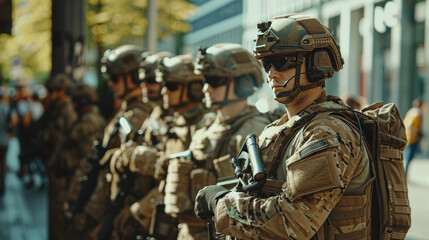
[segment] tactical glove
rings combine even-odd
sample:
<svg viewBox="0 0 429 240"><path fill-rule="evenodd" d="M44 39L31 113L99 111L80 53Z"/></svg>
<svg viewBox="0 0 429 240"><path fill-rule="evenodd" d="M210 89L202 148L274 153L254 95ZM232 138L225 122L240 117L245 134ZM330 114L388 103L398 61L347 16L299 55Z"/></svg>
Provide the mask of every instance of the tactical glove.
<svg viewBox="0 0 429 240"><path fill-rule="evenodd" d="M214 211L216 207L217 203L217 201L225 195L231 191L221 186L215 185L211 185L205 187L199 191L196 197L195 202L194 211L197 216L203 220L205 220L209 219L214 216Z"/></svg>

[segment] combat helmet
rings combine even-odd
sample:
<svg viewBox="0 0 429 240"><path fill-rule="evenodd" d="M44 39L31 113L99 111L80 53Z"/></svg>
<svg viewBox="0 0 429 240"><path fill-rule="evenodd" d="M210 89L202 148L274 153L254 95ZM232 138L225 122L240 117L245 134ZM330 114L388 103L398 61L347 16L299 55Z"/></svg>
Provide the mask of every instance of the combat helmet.
<svg viewBox="0 0 429 240"><path fill-rule="evenodd" d="M71 93L72 101L77 105L79 109L87 106L96 104L98 100L98 97L96 92L95 89L83 83L77 83L73 88Z"/></svg>
<svg viewBox="0 0 429 240"><path fill-rule="evenodd" d="M152 84L157 83L156 78L155 71L157 67L165 57L170 57L173 55L169 52L163 51L165 52L154 53L156 54L150 54L147 52L143 53L141 57L142 60L139 67L139 80L148 84ZM155 92L145 85L142 85L143 102L148 103L146 102L152 101L156 102L162 98L161 88L156 92Z"/></svg>
<svg viewBox="0 0 429 240"><path fill-rule="evenodd" d="M141 57L142 60L139 67L139 79L143 81L145 81L145 80L150 82L155 81L156 75L155 76L155 71L157 67L165 57L170 57L173 55L169 52L165 51L153 54L143 53Z"/></svg>
<svg viewBox="0 0 429 240"><path fill-rule="evenodd" d="M334 72L342 69L344 62L339 47L332 34L332 30L320 22L318 19L298 14L290 14L282 16L276 17L272 20L265 22L258 23L257 27L260 32L257 37L254 53L256 58L261 60L267 73L272 65L279 71L284 71L292 67L296 69L295 77L296 81L293 90L281 92L276 94L276 100L285 97L291 97L289 100L280 102L286 103L291 101L302 91L320 86L324 86L324 80L333 76ZM314 84L303 87L299 85L299 80L301 73L301 65L305 57L306 71L307 78ZM276 66L275 62L283 62L282 66ZM290 81L288 80L284 85Z"/></svg>
<svg viewBox="0 0 429 240"><path fill-rule="evenodd" d="M204 95L202 91L203 87L203 83L204 79L202 75L198 75L194 73L193 56L190 54L186 54L173 57L168 57L163 59L161 63L155 71L156 77L156 81L161 83L167 88L171 88L173 89L179 85L183 86L180 96L180 104L177 106L169 106L172 107L180 107L186 105L187 103L182 102L185 87L187 88L188 96L191 102L200 102Z"/></svg>
<svg viewBox="0 0 429 240"><path fill-rule="evenodd" d="M45 85L48 90L48 91L52 92L53 91L58 91L65 90L66 94L69 94L70 92L72 82L70 78L65 74L58 74L53 77L49 79L48 80Z"/></svg>
<svg viewBox="0 0 429 240"><path fill-rule="evenodd" d="M262 87L262 73L260 63L246 50L240 44L228 43L220 43L207 48L200 48L195 59L195 73L204 75L206 82L211 82L210 85L216 86L227 85L229 91L229 82L233 79L234 85L234 92L239 98L244 99L253 94L257 88ZM224 104L229 102L225 99L223 103L213 103L216 104Z"/></svg>
<svg viewBox="0 0 429 240"><path fill-rule="evenodd" d="M136 45L124 45L111 50L106 50L101 60L101 72L109 75L110 78L114 77L131 73L133 78L133 82L139 83L138 73L138 69L140 65L141 57L143 50L142 48Z"/></svg>

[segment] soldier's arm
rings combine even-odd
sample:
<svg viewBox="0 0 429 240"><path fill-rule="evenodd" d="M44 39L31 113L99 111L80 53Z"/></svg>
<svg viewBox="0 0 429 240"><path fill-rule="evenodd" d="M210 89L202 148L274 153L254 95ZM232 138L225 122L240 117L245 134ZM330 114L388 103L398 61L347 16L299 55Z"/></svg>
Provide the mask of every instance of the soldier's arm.
<svg viewBox="0 0 429 240"><path fill-rule="evenodd" d="M305 132L298 137L300 141L296 146L298 150L292 156L285 160L285 173L287 180L282 187L281 193L269 198L257 198L244 193L232 192L220 199L217 205L215 215L216 230L225 234L244 239L273 239L277 237L281 239L310 239L321 227L339 200L355 172L359 172L358 166L365 153L364 149L359 150L359 134L352 130L340 120L330 118L316 121L308 125Z"/></svg>

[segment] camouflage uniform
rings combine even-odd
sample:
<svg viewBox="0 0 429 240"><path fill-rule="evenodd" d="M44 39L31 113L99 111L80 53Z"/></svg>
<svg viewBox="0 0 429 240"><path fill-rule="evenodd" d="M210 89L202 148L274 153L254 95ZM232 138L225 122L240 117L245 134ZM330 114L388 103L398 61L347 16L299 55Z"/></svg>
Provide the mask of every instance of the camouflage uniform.
<svg viewBox="0 0 429 240"><path fill-rule="evenodd" d="M76 201L82 187L81 182L85 175L86 163L86 157L92 154L93 142L101 137L106 122L99 112L98 107L93 105L97 103L97 96L95 90L84 84L77 84L72 93L73 102L78 113L78 119L70 131L64 148L60 157L60 166L63 170L65 176L67 180L67 189L65 205L64 206L66 210L69 210L70 204ZM83 224L77 217L68 223L66 236L70 239L82 238L81 233L84 228ZM65 216L70 217L70 215Z"/></svg>
<svg viewBox="0 0 429 240"><path fill-rule="evenodd" d="M109 198L110 183L115 184L114 180L107 167L113 153L120 145L121 139L117 134L111 134L116 132L117 124L119 118L124 117L128 120L132 128L131 135L141 126L143 122L149 115L152 109L152 105L143 103L141 94L140 81L138 78L138 69L140 62L140 58L143 51L140 47L133 45L124 45L112 50L107 50L101 60L102 65L101 72L107 74L109 79L108 85L111 87L114 93L122 102L119 110L112 118L104 129L104 135L102 141L102 146L106 146L107 150L99 161L99 165L93 167L103 167L97 176L97 181L95 189L91 194L88 201L82 205L83 211L75 215L76 221L80 222L84 228L82 231L82 236L87 239L94 239L96 235L108 208L106 202Z"/></svg>
<svg viewBox="0 0 429 240"><path fill-rule="evenodd" d="M156 171L161 172L164 170L154 169L155 161L159 161L162 162L168 159L169 155L187 150L192 138L196 134L196 130L201 128L205 124L210 121L211 116L204 116L207 112L201 104L184 112L183 115L175 115L167 133L164 135L163 140L165 147L164 151L156 153L148 151L142 151L137 148L132 161L135 162L135 171L148 175L153 175ZM131 208L132 215L145 229L149 230L149 226L151 222L152 214L156 204L164 199L163 187L165 183L165 180L161 180L161 187L153 188L145 197L134 204ZM161 168L160 164L157 165ZM152 164L147 164L149 162Z"/></svg>
<svg viewBox="0 0 429 240"><path fill-rule="evenodd" d="M47 174L49 178L49 232L50 238L57 239L65 239L64 233L65 227L65 218L63 212L63 204L66 198L67 179L63 175L64 173L60 167L61 154L65 146L69 132L77 118L76 112L74 110L73 105L69 96L65 96L65 100L59 105L54 104L58 99L52 99L50 108L45 114L43 118L47 119L44 125L40 131L44 148L42 158L46 167ZM52 95L54 92L64 90L66 93L70 87L71 82L66 75L58 75L47 83L47 87Z"/></svg>
<svg viewBox="0 0 429 240"><path fill-rule="evenodd" d="M209 186L198 193L195 211L201 218L207 218L214 213L216 231L242 239L370 239L372 188L373 173L366 144L359 129L348 124L357 120L344 119L348 117L340 111L350 111L338 97L327 97L324 89L325 81L342 68L343 62L339 48L332 35L332 31L321 23L317 19L297 14L291 14L277 17L272 20L257 24L260 32L256 41L255 56L262 61L276 100L288 108L289 113L266 127L259 137L259 150L268 178L260 194L250 194L227 190L219 186ZM293 87L287 86L293 78ZM223 191L218 196L215 191ZM302 85L299 79L304 79ZM311 93L306 91L314 89Z"/></svg>
<svg viewBox="0 0 429 240"><path fill-rule="evenodd" d="M191 151L196 164L189 175L191 184L191 190L187 193L192 207L197 192L205 186L210 184L214 184L216 178L225 177L234 175L234 170L231 165L230 161L231 157L237 155L243 143L246 136L251 133L259 134L268 123L269 125L269 120L264 116L254 107L249 106L237 116L231 119L221 119L218 115L212 124L199 129L195 134L189 147ZM181 227L178 239L206 239L208 235L206 223L196 218L191 208L185 211L185 207L175 210ZM210 181L210 176L214 177Z"/></svg>
<svg viewBox="0 0 429 240"><path fill-rule="evenodd" d="M359 219L350 222L348 227L340 230L344 233L348 233L365 229L370 210L368 203L370 199L364 194L370 187L368 183L370 179L368 155L366 148L360 146L359 133L349 126L343 121L335 117L319 118L306 124L302 127L302 121L308 112L304 111L289 120L286 115L266 128L259 137L259 143L262 157L267 168L272 170L271 180L280 180L280 182L273 181L280 193L268 198L253 197L243 193L231 192L219 201L216 210L216 229L223 234L234 236L241 239L270 239L277 238L298 239L309 239L314 236L314 239L331 239L323 235L328 223L327 218L333 212L349 207L345 201L347 197L342 200L343 195L350 195L357 191L361 194L362 208L366 213L362 214L363 220ZM275 160L272 153L279 150L275 148L280 146L287 143L285 152L276 168L270 166ZM293 136L286 136L279 145L276 141L279 135L292 132L297 131ZM334 103L324 101L323 97L314 105L328 106ZM295 130L296 125L303 128ZM315 107L309 106L309 110Z"/></svg>
<svg viewBox="0 0 429 240"><path fill-rule="evenodd" d="M156 186L156 182L153 176L154 168L154 164L160 151L164 150L165 145L161 138L168 130L167 124L164 118L169 114L169 111L161 108L162 102L162 97L161 92L155 92L158 88L161 89L161 84L155 81L155 70L161 60L172 54L165 52L161 52L152 55L142 54L142 61L139 68L139 77L143 82L142 86L143 90L143 102L154 107L151 113L145 120L141 126L137 137L125 143L122 143L120 149L115 152L111 160L110 169L114 179L119 179L122 177L127 177L130 173L136 178L133 186L128 186L132 188L138 187L141 196L145 196L150 190ZM148 226L139 226L139 223L132 218L129 206L139 199L128 197L127 201L115 218L112 235L112 239L123 239L134 238L139 235L144 236L148 234ZM110 191L111 200L114 200L121 189L117 184L112 184ZM150 88L149 84L154 84Z"/></svg>
<svg viewBox="0 0 429 240"><path fill-rule="evenodd" d="M112 179L111 175L108 168L105 168L99 175L97 186L85 208L85 213L89 216L96 222L101 222L104 216L108 206L104 203L109 199L110 191L110 184L117 179ZM106 142L114 128L115 123L120 116L123 116L127 118L133 127L133 129L137 129L141 126L143 122L148 116L151 110L147 104L143 104L142 99L134 98L123 103L121 108L115 116L109 123L105 129L104 133L103 142ZM108 148L109 150L101 161L106 161L117 148L120 147L120 141L118 135L114 142L113 140Z"/></svg>
<svg viewBox="0 0 429 240"><path fill-rule="evenodd" d="M169 178L168 174L165 180L166 170L166 165L169 164L168 168L174 168L171 166L178 166L169 162L169 155L183 151L188 148L192 137L195 133L197 129L201 128L206 121L204 114L206 110L201 103L203 95L202 90L202 77L198 76L193 73L192 56L186 55L182 55L176 57L164 59L163 63L157 70L157 81L164 83L166 89L164 96L165 104L169 103L168 97L169 91L180 93L180 97L178 97L179 103L167 107L176 111L172 117L172 121L166 120L169 124L168 130L163 137L164 149L156 155L148 156L148 151L141 151L137 155L136 161L140 167L136 170L143 174L154 175L153 162L157 160L155 172L157 179L161 179L159 190L155 188L141 200L133 205L131 209L134 218L142 225L148 228L151 220L152 213L155 208L155 204L163 200L164 187L165 183ZM178 91L179 87L169 90L170 83L182 86L181 91ZM138 159L144 156L144 162ZM187 91L187 97L183 94ZM152 161L147 160L152 159Z"/></svg>
<svg viewBox="0 0 429 240"><path fill-rule="evenodd" d="M225 94L221 90L215 94L222 93L223 101L211 101L212 107L218 111L213 123L198 130L192 139L189 149L194 159L192 167L188 175L180 177L180 183L184 182L186 177L191 184L189 188L182 187L182 192L174 191L169 192L169 182L167 181L165 201L166 205L166 212L178 218L180 230L178 239L206 239L208 235L206 223L195 217L192 208L197 192L206 185L215 184L217 178L233 176L234 172L230 162L231 157L237 155L247 135L251 133L259 134L270 121L254 107L246 104L247 97L254 93L256 89L262 85L261 66L250 54L239 45L226 43L224 44L217 44L207 49L200 49L195 62L195 72L205 76L207 92L209 88L215 89L221 86L225 86ZM223 116L221 111L234 103L243 103L243 109L234 116ZM232 85L234 89L234 98L228 94ZM177 202L170 200L183 198L182 202Z"/></svg>

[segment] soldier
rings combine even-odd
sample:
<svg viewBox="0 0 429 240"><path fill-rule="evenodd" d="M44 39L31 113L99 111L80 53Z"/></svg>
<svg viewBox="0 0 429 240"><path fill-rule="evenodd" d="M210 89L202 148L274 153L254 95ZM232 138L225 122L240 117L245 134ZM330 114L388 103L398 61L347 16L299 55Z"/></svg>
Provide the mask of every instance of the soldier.
<svg viewBox="0 0 429 240"><path fill-rule="evenodd" d="M201 128L207 120L206 110L202 104L203 92L203 80L202 76L193 74L192 55L181 55L170 58L165 58L159 67L156 72L156 80L164 85L162 92L165 106L174 111L171 120L164 118L168 123L167 129L164 133L162 140L164 144L162 151L155 156L149 154L149 151L139 151L137 149L135 160L139 172L146 174L154 174L153 164L155 159L158 161L159 169L155 170L157 179L160 179L159 189L155 188L147 195L142 199L131 206L131 213L133 218L146 228L151 224L155 235L159 234L156 228L167 223L154 222L158 220L152 219L152 214L155 208L155 204L164 199L163 195L165 183L165 176L168 160L171 154L182 152L188 148L192 137L197 129ZM175 239L174 234L168 235L163 235L164 238ZM187 166L186 161L183 165Z"/></svg>
<svg viewBox="0 0 429 240"><path fill-rule="evenodd" d="M107 209L106 201L109 197L110 184L107 180L112 181L111 175L107 166L112 155L120 145L120 139L117 133L118 127L118 119L123 116L128 119L132 127L132 131L135 132L149 115L153 106L142 103L142 91L138 77L138 69L140 62L140 58L143 51L140 47L133 45L124 45L114 49L106 51L101 61L102 64L101 71L107 75L109 79L108 85L113 90L114 96L122 101L120 109L113 117L104 129L104 134L95 164L90 169L97 169L104 167L102 171L94 171L95 178L88 176L88 179L97 179L94 185L88 181L82 186L82 190L76 202L72 207L72 211L80 220L85 228L83 231L86 238L93 239L98 231ZM95 190L87 186L96 186Z"/></svg>
<svg viewBox="0 0 429 240"><path fill-rule="evenodd" d="M139 77L143 83L143 101L148 104L153 104L154 108L149 118L146 119L138 132L139 136L124 143L121 146L114 154L111 161L110 168L113 175L113 179L118 179L126 177L131 174L139 177L140 181L134 184L135 186L127 186L130 188L138 187L141 196L145 196L149 190L156 186L156 182L153 176L154 170L154 162L159 151L164 151L164 143L162 140L163 135L167 132L168 128L164 119L168 114L168 109L163 109L163 101L161 93L162 84L155 80L155 70L159 63L166 57L172 56L169 52L162 52L151 55L144 54L139 70ZM141 225L131 217L130 204L135 202L138 199L130 199L133 197L127 197L127 199L115 218L111 239L125 239L134 238L139 235L148 235L149 225ZM121 196L117 195L123 190L118 184L111 184L111 201L117 201ZM140 187L136 185L140 182ZM147 223L150 223L150 219L148 219Z"/></svg>
<svg viewBox="0 0 429 240"><path fill-rule="evenodd" d="M76 200L82 187L81 182L85 175L86 161L86 157L92 154L92 150L93 142L101 137L106 122L100 114L96 105L98 100L96 90L83 83L79 83L74 86L72 93L72 100L75 110L78 115L78 119L72 127L67 138L65 145L60 155L59 167L67 181L66 188L67 193L64 207L66 211L66 217L75 222L70 222L65 235L70 239L83 239L82 232L84 228L83 223L75 219L71 219L70 207Z"/></svg>
<svg viewBox="0 0 429 240"><path fill-rule="evenodd" d="M208 219L214 216L216 231L242 239L370 239L371 214L371 180L369 154L365 145L361 143L360 132L336 115L332 115L328 110L337 109L348 109L338 97L327 96L324 89L325 80L333 76L334 71L339 71L343 65L343 60L331 30L316 19L296 14L275 17L270 21L258 24L259 31L255 52L256 58L261 60L269 79L269 83L277 101L285 105L288 113L265 128L259 137L259 150L268 178L266 185L272 189L271 193L262 188L262 195L254 195L228 190L220 186L209 186L200 191L196 197L195 212L201 219Z"/></svg>
<svg viewBox="0 0 429 240"><path fill-rule="evenodd" d="M44 148L43 147L42 159L44 162L49 180L49 239L53 239L58 240L65 239L64 233L65 227L65 218L63 212L63 204L65 200L65 190L67 186L67 181L63 174L64 174L60 167L60 155L65 146L66 141L66 137L76 120L77 116L70 98L71 81L67 75L63 74L59 74L48 80L46 84L48 91L48 109L43 116L45 124L40 131Z"/></svg>
<svg viewBox="0 0 429 240"><path fill-rule="evenodd" d="M207 49L201 47L195 60L195 73L204 76L205 82L204 91L206 95L206 102L212 110L216 110L216 115L212 124L204 126L195 132L189 147L194 162L188 172L183 172L178 180L168 176L180 171L172 167L168 167L166 190L164 201L166 206L165 212L178 218L180 228L178 239L204 239L208 237L206 224L195 217L193 210L193 200L198 190L207 185L216 183L217 178L235 175L230 163L231 155L236 155L247 135L254 132L259 134L270 121L253 106L248 105L247 98L255 92L262 84L262 75L260 63L238 44L223 43L212 46ZM181 192L174 190L172 186L183 183L185 179L191 183L187 188L182 185ZM181 201L172 201L172 199L181 199Z"/></svg>

